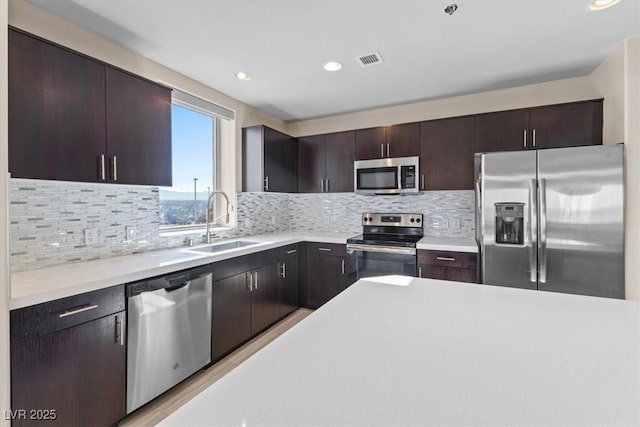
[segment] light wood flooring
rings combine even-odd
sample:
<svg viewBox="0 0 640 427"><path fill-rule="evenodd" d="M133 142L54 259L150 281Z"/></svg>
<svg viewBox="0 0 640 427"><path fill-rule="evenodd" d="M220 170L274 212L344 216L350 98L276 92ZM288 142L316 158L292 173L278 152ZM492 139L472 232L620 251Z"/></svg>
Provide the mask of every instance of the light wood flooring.
<svg viewBox="0 0 640 427"><path fill-rule="evenodd" d="M119 423L121 427L140 426L152 426L158 423L208 387L230 372L248 358L309 315L313 310L301 308L271 327L204 371L199 372L138 410Z"/></svg>

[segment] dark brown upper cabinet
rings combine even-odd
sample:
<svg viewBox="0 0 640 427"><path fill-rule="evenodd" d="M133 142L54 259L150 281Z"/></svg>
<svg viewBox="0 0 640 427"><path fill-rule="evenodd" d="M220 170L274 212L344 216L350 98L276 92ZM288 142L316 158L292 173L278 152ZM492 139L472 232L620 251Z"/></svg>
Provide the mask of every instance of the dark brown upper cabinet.
<svg viewBox="0 0 640 427"><path fill-rule="evenodd" d="M171 130L171 94L167 89L113 68L106 67L106 111L107 151L109 175L108 180L112 182L132 184L171 186L172 181Z"/></svg>
<svg viewBox="0 0 640 427"><path fill-rule="evenodd" d="M602 144L603 110L603 104L602 100L555 105L533 108L529 109L529 124L531 131L531 148L554 148L589 145L597 145Z"/></svg>
<svg viewBox="0 0 640 427"><path fill-rule="evenodd" d="M12 177L90 182L110 182L146 185L171 185L171 90L130 74L114 69L99 61L13 29L9 30L9 167Z"/></svg>
<svg viewBox="0 0 640 427"><path fill-rule="evenodd" d="M476 115L475 128L475 152L509 151L546 148L557 148L574 146L602 144L602 100L594 100L579 102L505 111Z"/></svg>
<svg viewBox="0 0 640 427"><path fill-rule="evenodd" d="M100 176L98 161L100 154L104 154L106 140L105 127L105 67L101 64L58 47L43 42L11 29L8 33L9 41L8 77L9 117L9 167L12 177L23 178L96 182Z"/></svg>
<svg viewBox="0 0 640 427"><path fill-rule="evenodd" d="M474 175L474 116L460 117L422 122L420 126L421 155L420 170L420 190L466 190L473 189Z"/></svg>
<svg viewBox="0 0 640 427"><path fill-rule="evenodd" d="M356 131L356 160L361 160L394 157L401 157L416 156L420 155L420 123L413 123L357 130Z"/></svg>
<svg viewBox="0 0 640 427"><path fill-rule="evenodd" d="M298 191L297 176L298 151L296 139L290 136L263 125L259 125L242 129L243 167L243 182L242 187L244 192L274 192L293 193Z"/></svg>
<svg viewBox="0 0 640 427"><path fill-rule="evenodd" d="M298 138L298 191L306 193L315 192L353 192L353 164L355 152L355 131L349 131L323 135L318 135Z"/></svg>

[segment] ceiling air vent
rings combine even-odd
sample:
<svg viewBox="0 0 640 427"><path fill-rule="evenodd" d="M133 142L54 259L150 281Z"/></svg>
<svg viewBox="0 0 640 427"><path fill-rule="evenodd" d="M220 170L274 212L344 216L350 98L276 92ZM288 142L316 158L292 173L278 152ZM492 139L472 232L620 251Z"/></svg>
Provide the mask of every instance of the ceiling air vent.
<svg viewBox="0 0 640 427"><path fill-rule="evenodd" d="M357 57L356 58L356 59L361 66L365 67L377 64L384 62L382 57L378 51L365 55Z"/></svg>

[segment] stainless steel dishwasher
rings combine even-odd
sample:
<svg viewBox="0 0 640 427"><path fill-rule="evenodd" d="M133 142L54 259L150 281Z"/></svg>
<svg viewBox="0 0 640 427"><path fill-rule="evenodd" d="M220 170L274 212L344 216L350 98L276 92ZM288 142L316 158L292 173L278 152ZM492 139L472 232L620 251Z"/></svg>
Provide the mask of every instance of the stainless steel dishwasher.
<svg viewBox="0 0 640 427"><path fill-rule="evenodd" d="M127 285L128 322L127 373L127 413L131 412L193 374L211 362L211 331L212 279L211 268L207 266L184 271Z"/></svg>

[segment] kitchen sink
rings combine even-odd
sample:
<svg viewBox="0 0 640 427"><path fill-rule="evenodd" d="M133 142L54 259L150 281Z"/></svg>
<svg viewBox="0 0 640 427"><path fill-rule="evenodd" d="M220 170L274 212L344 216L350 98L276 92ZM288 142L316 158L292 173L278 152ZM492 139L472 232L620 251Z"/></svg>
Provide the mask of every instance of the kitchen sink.
<svg viewBox="0 0 640 427"><path fill-rule="evenodd" d="M213 253L246 247L256 245L263 242L244 240L237 240L237 241L215 244L210 245L197 248L190 249L190 251L199 252L209 253Z"/></svg>

